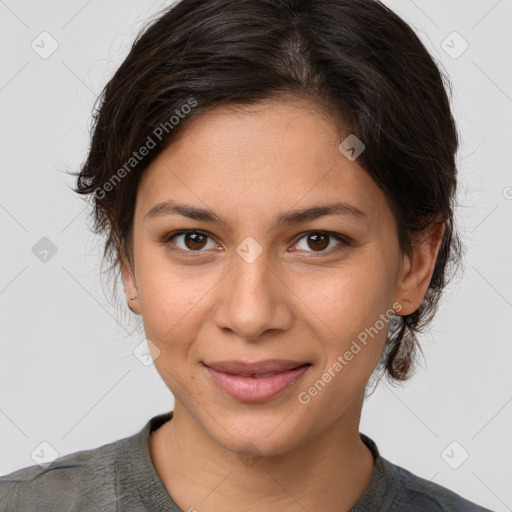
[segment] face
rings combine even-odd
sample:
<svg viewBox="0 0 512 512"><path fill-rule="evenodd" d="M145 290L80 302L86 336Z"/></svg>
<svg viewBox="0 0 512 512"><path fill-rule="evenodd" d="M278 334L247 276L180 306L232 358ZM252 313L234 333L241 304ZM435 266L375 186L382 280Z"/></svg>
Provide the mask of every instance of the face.
<svg viewBox="0 0 512 512"><path fill-rule="evenodd" d="M124 266L123 275L127 295L138 295L136 311L140 312L156 368L185 415L225 449L236 451L249 444L263 454L278 454L309 442L328 430L357 424L365 386L381 356L393 307L403 315L419 307L436 255L419 260L413 271L410 259L400 253L396 225L383 193L357 163L346 158L338 148L341 141L334 123L303 102L263 103L237 110L223 106L193 120L181 136L150 165L139 184L133 228L133 267ZM271 359L294 361L301 368L262 378L231 376L207 368L221 361L261 362ZM338 203L335 214L311 210L307 216L290 214ZM191 210L174 211L177 204L212 214L193 215Z"/></svg>

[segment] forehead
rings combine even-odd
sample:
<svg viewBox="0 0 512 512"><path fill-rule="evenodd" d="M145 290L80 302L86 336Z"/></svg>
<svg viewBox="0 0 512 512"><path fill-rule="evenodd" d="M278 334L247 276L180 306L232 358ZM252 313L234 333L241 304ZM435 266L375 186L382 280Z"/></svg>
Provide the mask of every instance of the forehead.
<svg viewBox="0 0 512 512"><path fill-rule="evenodd" d="M386 207L385 198L371 178L356 162L349 159L337 148L342 140L336 121L307 102L264 102L259 104L245 107L218 107L192 120L173 142L155 160L146 171L139 186L138 197L139 215L143 215L157 203L172 199L176 199L200 206L209 205L214 211L236 209L238 215L250 210L255 215L264 211L277 214L288 209L339 201L345 201L375 217Z"/></svg>

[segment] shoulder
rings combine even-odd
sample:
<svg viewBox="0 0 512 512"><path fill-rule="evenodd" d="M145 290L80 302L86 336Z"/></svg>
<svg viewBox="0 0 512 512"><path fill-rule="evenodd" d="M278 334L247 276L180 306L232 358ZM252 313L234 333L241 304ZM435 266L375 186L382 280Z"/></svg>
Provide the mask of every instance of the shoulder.
<svg viewBox="0 0 512 512"><path fill-rule="evenodd" d="M383 465L385 470L392 478L396 487L396 494L389 512L409 512L413 511L444 512L493 512L488 509L467 500L458 494L440 485L420 477L402 467L393 464L385 459L380 459Z"/></svg>
<svg viewBox="0 0 512 512"><path fill-rule="evenodd" d="M116 452L119 447L127 439L122 439L96 448L79 451L65 455L56 459L49 465L35 465L20 469L0 478L0 512L19 510L29 511L62 510L116 510L116 483L115 472Z"/></svg>
<svg viewBox="0 0 512 512"><path fill-rule="evenodd" d="M470 501L447 488L418 476L404 468L394 464L380 455L373 442L372 446L376 455L376 462L374 472L370 483L364 494L350 512L366 512L370 510L379 510L387 512L493 512L488 509Z"/></svg>

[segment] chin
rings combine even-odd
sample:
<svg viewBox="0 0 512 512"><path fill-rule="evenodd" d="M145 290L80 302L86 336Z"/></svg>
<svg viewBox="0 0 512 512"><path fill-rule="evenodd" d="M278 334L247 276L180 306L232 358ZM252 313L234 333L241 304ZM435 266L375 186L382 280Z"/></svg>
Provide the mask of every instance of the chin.
<svg viewBox="0 0 512 512"><path fill-rule="evenodd" d="M222 427L215 421L208 424L213 430L209 430L209 435L222 447L240 456L255 457L268 457L281 455L291 450L298 441L294 433L290 431L291 424L285 420L286 414L278 416L274 415L266 420L256 410L252 419L245 414L237 419L230 414L229 426L221 422Z"/></svg>

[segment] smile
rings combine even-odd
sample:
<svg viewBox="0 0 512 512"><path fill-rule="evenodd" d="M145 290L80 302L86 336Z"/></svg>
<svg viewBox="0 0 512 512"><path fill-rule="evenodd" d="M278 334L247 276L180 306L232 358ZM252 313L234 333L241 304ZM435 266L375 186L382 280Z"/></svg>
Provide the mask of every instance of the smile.
<svg viewBox="0 0 512 512"><path fill-rule="evenodd" d="M236 400L254 403L266 401L280 394L301 379L311 365L310 363L287 361L273 360L254 364L238 362L208 363L204 365L214 383L225 393Z"/></svg>

